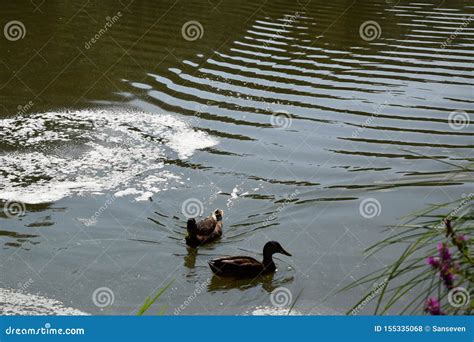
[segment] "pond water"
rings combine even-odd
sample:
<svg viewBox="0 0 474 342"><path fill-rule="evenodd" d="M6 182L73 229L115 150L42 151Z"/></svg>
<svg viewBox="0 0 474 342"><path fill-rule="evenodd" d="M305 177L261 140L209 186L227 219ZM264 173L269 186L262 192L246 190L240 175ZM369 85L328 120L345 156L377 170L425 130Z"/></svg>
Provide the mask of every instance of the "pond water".
<svg viewBox="0 0 474 342"><path fill-rule="evenodd" d="M451 175L453 167L432 158L459 165L473 161L474 66L474 7L470 1L268 1L124 1L115 3L79 1L73 3L16 1L2 5L2 26L15 20L17 32L5 30L0 39L0 198L4 210L0 212L0 286L13 292L35 294L89 314L135 314L146 298L173 280L172 286L147 313L156 314L167 304L167 314L278 314L296 300L293 314L344 314L369 287L337 293L344 285L392 261L397 252L364 258L363 250L391 233L387 226L398 224L400 218L431 203L445 203L473 191L473 185ZM220 255L250 255L260 258L264 243L276 239L293 257L277 255L278 272L263 278L239 281L213 277L206 261ZM184 244L186 215L208 214L217 207L224 210L224 237L218 242L194 251Z"/></svg>

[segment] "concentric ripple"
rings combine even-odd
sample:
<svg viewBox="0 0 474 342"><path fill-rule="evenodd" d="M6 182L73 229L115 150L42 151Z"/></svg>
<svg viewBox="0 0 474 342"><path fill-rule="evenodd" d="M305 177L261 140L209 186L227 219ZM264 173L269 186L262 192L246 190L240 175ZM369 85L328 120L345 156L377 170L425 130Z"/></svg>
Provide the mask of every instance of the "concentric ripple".
<svg viewBox="0 0 474 342"><path fill-rule="evenodd" d="M221 153L242 155L242 151L253 152L238 162L238 170L229 170L229 174L237 173L271 182L286 182L288 178L311 181L329 188L358 186L362 184L397 179L392 183L403 182L402 176L443 166L424 163L431 158L452 159L457 163L469 163L471 159L469 152L473 147L474 128L472 89L474 79L471 53L473 30L467 7L462 13L460 4L444 8L433 5L369 4L353 5L338 2L329 4L309 5L306 10L287 4L279 4L265 10L265 15L249 21L236 36L207 57L199 53L193 58L185 59L182 64L169 66L165 72L147 74L149 78L141 84L129 83L134 88L139 88L153 104L187 115L200 114L194 124L198 127L210 127L224 138ZM371 39L360 36L359 29L365 22L381 30ZM349 17L373 12L380 5L382 15L373 16L354 24ZM266 171L267 165L283 161L288 172L272 167L269 175ZM347 173L358 169L367 171L361 176ZM285 113L284 123L275 124L281 113ZM215 159L216 164L226 170L226 165ZM419 160L416 164L406 160ZM245 140L258 142L247 144ZM337 25L330 25L340 19Z"/></svg>

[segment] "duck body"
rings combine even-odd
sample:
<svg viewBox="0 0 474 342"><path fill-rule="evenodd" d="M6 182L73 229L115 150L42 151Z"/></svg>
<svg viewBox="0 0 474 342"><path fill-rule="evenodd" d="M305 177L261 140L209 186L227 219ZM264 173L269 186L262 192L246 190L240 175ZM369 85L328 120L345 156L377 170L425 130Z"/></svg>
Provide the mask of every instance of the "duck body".
<svg viewBox="0 0 474 342"><path fill-rule="evenodd" d="M257 277L257 276L273 272L277 269L273 262L267 265L265 265L261 262L251 257L241 256L235 256L231 257L225 257L214 259L208 262L211 269L216 275L223 276L233 276L241 278L248 277Z"/></svg>
<svg viewBox="0 0 474 342"><path fill-rule="evenodd" d="M223 223L222 219L223 215L223 210L216 209L210 216L198 222L193 218L188 219L187 224L187 230L188 234L185 239L188 246L193 247L197 247L206 243L214 241L218 239L222 236L222 231Z"/></svg>
<svg viewBox="0 0 474 342"><path fill-rule="evenodd" d="M255 277L270 273L275 272L276 266L272 257L274 253L279 253L291 256L291 254L284 250L278 242L270 241L264 246L264 257L262 262L248 256L236 256L224 257L211 260L208 263L213 273L220 276L229 276L241 278Z"/></svg>

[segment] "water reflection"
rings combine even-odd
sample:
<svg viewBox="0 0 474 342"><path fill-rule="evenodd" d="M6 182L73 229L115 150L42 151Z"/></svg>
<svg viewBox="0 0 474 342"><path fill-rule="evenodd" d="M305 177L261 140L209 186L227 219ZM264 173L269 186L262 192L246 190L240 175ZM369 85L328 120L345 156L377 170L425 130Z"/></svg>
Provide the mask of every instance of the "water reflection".
<svg viewBox="0 0 474 342"><path fill-rule="evenodd" d="M0 230L0 238L6 242L3 244L6 248L10 247L17 248L21 248L25 250L30 250L33 245L39 244L39 241L32 240L39 237L39 235L31 234L25 234L9 231Z"/></svg>
<svg viewBox="0 0 474 342"><path fill-rule="evenodd" d="M194 268L196 263L196 257L198 253L198 249L190 247L187 247L188 254L184 257L184 266L188 268Z"/></svg>
<svg viewBox="0 0 474 342"><path fill-rule="evenodd" d="M233 289L238 289L242 291L248 290L253 287L260 287L268 293L270 293L275 289L281 286L291 284L294 280L294 276L287 274L279 274L282 273L289 273L287 272L272 273L255 278L250 278L246 279L227 277L221 277L213 275L210 282L208 286L208 292L223 291L227 291Z"/></svg>

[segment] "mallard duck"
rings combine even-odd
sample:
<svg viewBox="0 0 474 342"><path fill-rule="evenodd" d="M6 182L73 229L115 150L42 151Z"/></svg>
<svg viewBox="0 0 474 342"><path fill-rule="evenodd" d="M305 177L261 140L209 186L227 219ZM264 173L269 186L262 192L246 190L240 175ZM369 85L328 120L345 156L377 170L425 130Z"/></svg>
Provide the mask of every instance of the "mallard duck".
<svg viewBox="0 0 474 342"><path fill-rule="evenodd" d="M276 253L280 253L291 257L291 254L284 250L278 242L272 241L266 243L263 249L263 261L260 262L253 258L248 256L242 256L224 257L211 260L208 263L211 269L216 275L223 276L231 276L243 278L248 277L254 277L276 271L276 267L272 257Z"/></svg>
<svg viewBox="0 0 474 342"><path fill-rule="evenodd" d="M187 224L187 230L188 234L185 239L187 245L193 247L197 247L203 244L216 240L222 236L222 230L223 222L222 220L224 213L221 209L216 209L212 214L203 220L198 222L193 218L188 219Z"/></svg>

